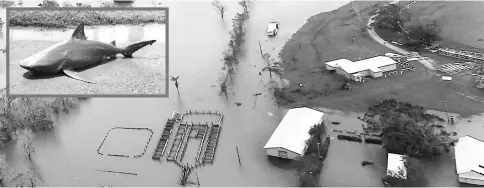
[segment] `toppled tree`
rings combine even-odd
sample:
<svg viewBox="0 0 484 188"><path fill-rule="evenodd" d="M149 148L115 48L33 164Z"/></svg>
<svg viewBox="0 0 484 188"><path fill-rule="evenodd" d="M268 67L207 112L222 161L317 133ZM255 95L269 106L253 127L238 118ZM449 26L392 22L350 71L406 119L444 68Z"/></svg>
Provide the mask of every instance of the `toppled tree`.
<svg viewBox="0 0 484 188"><path fill-rule="evenodd" d="M217 9L219 14L220 14L222 19L224 18L224 15L228 8L224 5L218 0L213 0L212 3L213 6Z"/></svg>
<svg viewBox="0 0 484 188"><path fill-rule="evenodd" d="M384 182L388 184L389 186L394 187L425 187L427 182L426 183L426 179L427 167L417 159L406 156L401 157L404 161L405 170L406 174L406 178L405 179L401 178L397 178L400 176L400 177L404 175L404 173L403 169L398 171L397 173L392 176L386 176L381 180Z"/></svg>
<svg viewBox="0 0 484 188"><path fill-rule="evenodd" d="M417 47L430 46L435 42L439 41L442 39L440 33L442 29L438 22L438 21L434 20L432 23L424 25L422 24L418 24L417 26L409 28L408 37L411 40L405 45Z"/></svg>
<svg viewBox="0 0 484 188"><path fill-rule="evenodd" d="M368 125L365 131L376 133L381 133L383 136L383 146L388 152L408 155L412 157L433 157L441 154L456 143L456 139L451 138L453 133L449 133L439 128L438 123L444 121L442 118L431 114L427 114L425 108L391 99L389 100L384 100L378 104L369 108L363 119Z"/></svg>

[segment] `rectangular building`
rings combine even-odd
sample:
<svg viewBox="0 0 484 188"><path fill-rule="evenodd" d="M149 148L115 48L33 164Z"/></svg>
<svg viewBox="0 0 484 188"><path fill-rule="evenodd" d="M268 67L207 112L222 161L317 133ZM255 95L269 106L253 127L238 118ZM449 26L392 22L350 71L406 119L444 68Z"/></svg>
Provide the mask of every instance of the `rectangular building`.
<svg viewBox="0 0 484 188"><path fill-rule="evenodd" d="M323 112L306 107L300 108L294 108L289 110L284 117L264 147L266 151L267 155L277 157L291 159L296 159L299 157L303 156L306 150L306 142L310 137L309 132L310 128L317 124L321 124L324 120L323 116L324 114Z"/></svg>
<svg viewBox="0 0 484 188"><path fill-rule="evenodd" d="M388 153L387 173L387 176L389 176L402 179L407 179L407 170L405 166L405 160L406 160L404 155L395 154L391 153Z"/></svg>
<svg viewBox="0 0 484 188"><path fill-rule="evenodd" d="M347 78L356 82L360 82L363 81L363 77L369 76L375 78L382 77L384 72L393 71L397 69L397 62L390 57L382 56L378 56L370 58L354 62L347 59L342 59L331 61L326 63L326 70L333 70L337 73Z"/></svg>
<svg viewBox="0 0 484 188"><path fill-rule="evenodd" d="M456 169L458 176L458 182L476 185L484 185L484 142L480 140L470 136L465 136L460 138L459 138L454 148L455 152Z"/></svg>

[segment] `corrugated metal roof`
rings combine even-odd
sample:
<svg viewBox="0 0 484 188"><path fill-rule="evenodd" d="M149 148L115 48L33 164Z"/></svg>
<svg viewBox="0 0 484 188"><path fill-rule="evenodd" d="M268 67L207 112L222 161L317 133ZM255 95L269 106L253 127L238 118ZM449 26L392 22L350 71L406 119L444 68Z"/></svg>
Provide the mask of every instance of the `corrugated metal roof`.
<svg viewBox="0 0 484 188"><path fill-rule="evenodd" d="M323 117L324 113L307 107L303 107L301 108L294 108L289 110L284 117L264 147L264 149L272 148L276 148L280 147L299 154L303 154L304 150L306 146L306 140L310 139L309 131L311 127L319 123Z"/></svg>
<svg viewBox="0 0 484 188"><path fill-rule="evenodd" d="M391 175L394 173L399 173L400 169L402 170L402 176L397 178L407 179L407 173L406 168L404 164L404 161L402 157L404 157L404 155L395 154L391 153L388 153L387 173L387 175Z"/></svg>
<svg viewBox="0 0 484 188"><path fill-rule="evenodd" d="M377 69L380 67L386 66L398 63L389 57L383 56L377 56L370 58L354 62L351 61L346 59L340 59L333 61L327 62L326 64L331 66L334 67L338 67L338 66L346 72L350 74L372 69Z"/></svg>
<svg viewBox="0 0 484 188"><path fill-rule="evenodd" d="M478 173L484 176L484 169L478 165L484 166L484 142L473 137L469 136L465 136L458 139L458 141L454 147L455 151L455 157L457 174L467 173L473 171Z"/></svg>

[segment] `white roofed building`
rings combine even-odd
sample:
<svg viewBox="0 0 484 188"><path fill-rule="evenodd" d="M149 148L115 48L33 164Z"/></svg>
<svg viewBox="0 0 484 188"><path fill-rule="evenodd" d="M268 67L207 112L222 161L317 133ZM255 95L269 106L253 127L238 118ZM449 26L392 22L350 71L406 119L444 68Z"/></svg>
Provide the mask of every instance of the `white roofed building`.
<svg viewBox="0 0 484 188"><path fill-rule="evenodd" d="M312 126L323 123L323 117L324 113L307 107L302 107L300 108L294 108L289 110L285 115L280 123L273 133L273 134L265 145L264 148L269 156L291 159L296 159L299 157L303 156L306 150L306 141L310 138L309 131Z"/></svg>
<svg viewBox="0 0 484 188"><path fill-rule="evenodd" d="M331 61L326 63L326 70L333 70L349 79L357 82L361 82L365 76L370 76L375 78L382 77L384 72L393 71L397 69L397 62L390 57L382 56L378 56L370 58L354 62L347 59L342 59Z"/></svg>
<svg viewBox="0 0 484 188"><path fill-rule="evenodd" d="M465 136L458 139L458 141L454 147L455 151L456 170L458 175L459 182L464 183L478 185L484 185L484 142L473 137L469 136Z"/></svg>
<svg viewBox="0 0 484 188"><path fill-rule="evenodd" d="M407 179L407 170L405 166L405 162L404 155L395 154L391 153L388 153L387 173L387 176L389 176L402 179Z"/></svg>

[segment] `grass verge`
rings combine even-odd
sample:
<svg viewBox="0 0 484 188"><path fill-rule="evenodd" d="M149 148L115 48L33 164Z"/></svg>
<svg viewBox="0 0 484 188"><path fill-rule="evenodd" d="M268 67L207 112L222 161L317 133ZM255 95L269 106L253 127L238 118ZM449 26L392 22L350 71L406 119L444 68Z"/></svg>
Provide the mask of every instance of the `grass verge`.
<svg viewBox="0 0 484 188"><path fill-rule="evenodd" d="M160 11L121 11L117 10L107 11L91 10L73 11L71 10L55 11L37 10L33 11L15 10L10 12L9 23L11 27L29 27L52 28L63 28L74 27L83 21L86 26L109 25L114 25L118 24L127 25L140 25L144 24L157 23L161 24L165 23L165 13Z"/></svg>

